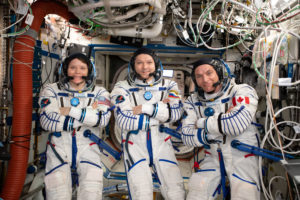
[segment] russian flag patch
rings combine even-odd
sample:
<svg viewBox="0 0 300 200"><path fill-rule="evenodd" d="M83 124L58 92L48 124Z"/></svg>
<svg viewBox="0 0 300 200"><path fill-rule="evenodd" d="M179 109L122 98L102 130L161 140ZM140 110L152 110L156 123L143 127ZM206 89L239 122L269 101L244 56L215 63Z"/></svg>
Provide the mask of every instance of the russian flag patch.
<svg viewBox="0 0 300 200"><path fill-rule="evenodd" d="M169 93L168 97L170 98L174 98L179 99L180 97L178 91L174 90L170 90Z"/></svg>
<svg viewBox="0 0 300 200"><path fill-rule="evenodd" d="M236 96L232 98L232 102L233 106L240 105L250 104L250 100L248 96Z"/></svg>

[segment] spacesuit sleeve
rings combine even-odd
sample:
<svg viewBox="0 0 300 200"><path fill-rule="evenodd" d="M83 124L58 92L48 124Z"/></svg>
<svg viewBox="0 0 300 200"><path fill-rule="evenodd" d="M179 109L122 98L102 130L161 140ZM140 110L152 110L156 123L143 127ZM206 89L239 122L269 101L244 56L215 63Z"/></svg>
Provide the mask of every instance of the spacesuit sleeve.
<svg viewBox="0 0 300 200"><path fill-rule="evenodd" d="M166 122L174 122L180 119L183 112L180 93L176 82L172 81L171 81L167 89L167 94L166 98L170 100L170 102L168 103L164 103L160 101L152 105L148 104L144 104L143 107L143 111L146 110L146 115L147 113L150 117L165 123Z"/></svg>
<svg viewBox="0 0 300 200"><path fill-rule="evenodd" d="M182 137L181 137L184 144L188 146L200 147L207 143L205 134L204 133L204 129L198 128L196 126L197 117L195 109L196 109L192 102L191 101L191 97L190 97L184 102L183 107L186 114L183 119L182 122Z"/></svg>
<svg viewBox="0 0 300 200"><path fill-rule="evenodd" d="M92 106L84 107L86 108L81 108L71 107L71 109L69 115L85 125L92 127L105 127L108 123L110 118L111 112L109 111L110 105L110 100L109 93L104 89L103 89L98 92L99 93L95 96L94 103L97 102L97 107L95 110Z"/></svg>
<svg viewBox="0 0 300 200"><path fill-rule="evenodd" d="M111 93L111 101L114 106L115 104L115 116L117 125L123 130L128 130L126 131L135 130L147 130L149 129L150 117L144 114L137 115L133 115L132 106L131 102L130 101L130 93L124 88L120 87L119 88L117 84Z"/></svg>
<svg viewBox="0 0 300 200"><path fill-rule="evenodd" d="M43 91L42 91L39 99L40 111L40 123L42 128L47 131L55 132L66 131L70 131L82 125L83 124L74 118L69 116L60 115L59 106L57 105L59 105L57 101L58 97L56 91L50 86L46 86Z"/></svg>
<svg viewBox="0 0 300 200"><path fill-rule="evenodd" d="M257 109L258 101L258 97L255 90L251 87L245 84L241 85L236 85L237 88L233 94L232 99L231 106L233 107L229 112L225 113L221 113L208 118L205 123L205 128L208 133L222 134L227 135L236 136L242 134L248 127L251 123L255 115Z"/></svg>

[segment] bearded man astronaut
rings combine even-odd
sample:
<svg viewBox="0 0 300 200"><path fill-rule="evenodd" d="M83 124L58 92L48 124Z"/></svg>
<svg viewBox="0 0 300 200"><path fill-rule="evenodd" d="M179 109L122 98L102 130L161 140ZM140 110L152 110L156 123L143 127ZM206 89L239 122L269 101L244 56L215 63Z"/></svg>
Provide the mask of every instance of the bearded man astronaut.
<svg viewBox="0 0 300 200"><path fill-rule="evenodd" d="M255 125L255 113L257 109L258 97L255 90L247 84L236 84L232 78L229 68L225 62L219 59L202 59L194 63L192 73L192 78L195 84L196 92L190 95L184 103L184 109L187 116L183 119L182 138L184 144L189 146L200 147L206 147L204 160L199 161L200 168L196 169L192 175L189 182L189 192L186 200L210 200L216 198L221 188L226 194L225 179L227 175L230 185L231 200L255 200L260 199L258 164L258 157L252 154L240 151L231 146L232 140L238 140L249 145L258 146L258 131Z"/></svg>

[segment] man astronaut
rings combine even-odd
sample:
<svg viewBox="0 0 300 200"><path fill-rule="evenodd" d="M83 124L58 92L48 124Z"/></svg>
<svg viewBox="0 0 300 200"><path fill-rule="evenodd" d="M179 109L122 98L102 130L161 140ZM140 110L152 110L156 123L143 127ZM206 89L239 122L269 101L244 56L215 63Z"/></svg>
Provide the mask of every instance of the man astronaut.
<svg viewBox="0 0 300 200"><path fill-rule="evenodd" d="M185 196L183 181L174 152L169 135L159 131L159 124L164 124L168 127L168 123L176 121L180 118L183 111L178 88L176 82L163 79L162 74L162 66L158 58L152 50L145 48L140 48L134 54L129 64L128 69L129 72L127 80L118 82L111 93L111 97L112 103L116 106L115 111L116 123L121 130L122 142L122 146L124 153L124 159L129 189L130 198L134 200L153 200L153 188L152 171L154 176L160 184L161 192L165 200L183 200Z"/></svg>
<svg viewBox="0 0 300 200"><path fill-rule="evenodd" d="M253 122L255 119L255 114L258 102L258 97L255 90L247 84L243 84L237 85L231 77L229 68L221 59L202 59L193 64L192 77L195 84L196 92L188 97L184 104L184 109L187 115L183 121L182 136L183 143L189 146L199 147L206 146L205 157L200 163L200 168L195 170L190 179L187 200L207 200L215 199L221 188L226 194L225 179L225 175L227 175L230 185L231 200L255 200L260 199L258 164L258 158L252 154L240 151L231 147L231 141L235 139L247 144L257 146L258 144L258 131Z"/></svg>
<svg viewBox="0 0 300 200"><path fill-rule="evenodd" d="M47 85L41 93L39 101L41 110L40 113L40 121L42 128L50 132L47 150L47 157L45 183L47 199L66 200L72 198L72 186L78 186L77 195L77 199L102 199L103 177L103 171L101 166L100 153L99 147L88 138L83 135L84 131L88 129L99 137L101 128L105 127L108 123L111 114L109 110L110 105L109 94L104 88L95 86L96 71L94 66L86 56L80 53L76 53L66 58L59 70L59 82Z"/></svg>

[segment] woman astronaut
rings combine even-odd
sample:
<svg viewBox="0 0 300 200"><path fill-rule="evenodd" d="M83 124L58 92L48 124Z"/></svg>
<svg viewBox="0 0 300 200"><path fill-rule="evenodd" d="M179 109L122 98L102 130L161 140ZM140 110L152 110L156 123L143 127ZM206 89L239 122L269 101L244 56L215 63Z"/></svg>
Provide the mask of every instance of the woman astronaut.
<svg viewBox="0 0 300 200"><path fill-rule="evenodd" d="M124 158L129 188L130 198L134 200L153 200L153 185L151 167L155 178L159 181L162 194L166 200L183 200L185 195L182 177L179 170L169 135L159 132L159 125L164 124L167 126L169 122L177 121L181 117L182 111L182 107L180 101L180 97L177 85L174 81L164 80L162 76L162 66L158 58L151 49L141 48L135 52L128 66L128 80L118 82L115 86L111 94L112 103L116 106L115 112L116 122L122 133L122 146L124 153Z"/></svg>
<svg viewBox="0 0 300 200"><path fill-rule="evenodd" d="M110 107L109 94L104 88L95 86L96 71L90 60L83 54L78 53L69 56L64 61L59 71L59 82L47 85L41 93L39 101L41 110L40 113L40 121L42 128L50 132L47 150L47 157L45 183L47 199L64 200L72 198L72 186L78 186L77 199L102 199L103 173L101 166L99 147L88 138L83 135L84 131L88 129L95 134L99 136L101 128L105 127L108 123L111 114L108 108Z"/></svg>
<svg viewBox="0 0 300 200"><path fill-rule="evenodd" d="M251 145L258 146L258 131L253 122L255 119L255 114L258 102L258 98L255 90L246 84L237 85L231 77L229 68L222 60L216 59L204 59L196 62L193 68L192 77L198 92L191 95L184 103L184 108L187 114L186 118L183 120L182 139L186 145L198 147L205 146L205 158L200 163L200 169L196 169L190 178L189 187L188 200L202 200L215 199L221 188L226 195L225 178L226 174L230 184L231 199L238 200L256 200L260 198L258 168L258 158L254 155L240 151L231 147L232 140L236 140Z"/></svg>

